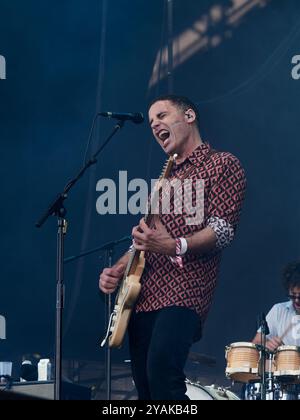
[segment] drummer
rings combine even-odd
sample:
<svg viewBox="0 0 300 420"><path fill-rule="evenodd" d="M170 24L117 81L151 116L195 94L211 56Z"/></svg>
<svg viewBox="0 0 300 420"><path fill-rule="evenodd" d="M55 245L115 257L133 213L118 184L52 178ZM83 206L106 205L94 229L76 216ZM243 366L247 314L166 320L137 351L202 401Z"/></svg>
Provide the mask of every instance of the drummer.
<svg viewBox="0 0 300 420"><path fill-rule="evenodd" d="M266 316L266 320L269 328L269 334L267 337L266 347L273 352L281 345L287 345L300 346L300 261L288 263L283 272L283 282L289 301L275 304ZM259 329L252 342L256 344L261 344L261 333Z"/></svg>

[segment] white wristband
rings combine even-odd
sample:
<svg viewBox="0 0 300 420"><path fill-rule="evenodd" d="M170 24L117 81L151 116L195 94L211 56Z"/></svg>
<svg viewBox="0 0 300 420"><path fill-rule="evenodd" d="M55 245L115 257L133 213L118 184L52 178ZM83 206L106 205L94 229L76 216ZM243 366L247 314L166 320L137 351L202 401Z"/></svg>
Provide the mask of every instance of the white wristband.
<svg viewBox="0 0 300 420"><path fill-rule="evenodd" d="M181 237L180 239L179 237L181 244L180 256L181 255L183 255L187 252L188 248L187 240L185 238Z"/></svg>

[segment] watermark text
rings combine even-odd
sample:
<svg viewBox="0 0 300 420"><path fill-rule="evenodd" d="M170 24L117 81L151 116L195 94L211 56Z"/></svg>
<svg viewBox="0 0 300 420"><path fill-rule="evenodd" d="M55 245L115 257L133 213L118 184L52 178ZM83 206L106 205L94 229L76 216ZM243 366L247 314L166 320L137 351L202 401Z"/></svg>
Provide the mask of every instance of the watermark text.
<svg viewBox="0 0 300 420"><path fill-rule="evenodd" d="M6 60L4 56L0 55L0 79L5 80L6 78Z"/></svg>
<svg viewBox="0 0 300 420"><path fill-rule="evenodd" d="M0 339L6 339L6 320L4 316L0 315Z"/></svg>
<svg viewBox="0 0 300 420"><path fill-rule="evenodd" d="M295 55L294 57L293 55L291 62L294 66L292 69L291 74L292 78L295 80L299 80L300 78L300 55Z"/></svg>
<svg viewBox="0 0 300 420"><path fill-rule="evenodd" d="M161 180L151 180L151 192L149 196L148 184L145 180L138 178L133 179L128 182L127 171L119 171L119 189L114 180L105 178L98 181L96 187L96 191L101 193L96 202L96 212L101 215L109 214L113 215L120 214L124 215L129 214L135 215L149 213L157 215L162 214L184 215L186 225L200 225L204 219L204 181L201 179L185 179L182 181L177 178L170 180L165 179ZM133 193L129 198L128 193Z"/></svg>

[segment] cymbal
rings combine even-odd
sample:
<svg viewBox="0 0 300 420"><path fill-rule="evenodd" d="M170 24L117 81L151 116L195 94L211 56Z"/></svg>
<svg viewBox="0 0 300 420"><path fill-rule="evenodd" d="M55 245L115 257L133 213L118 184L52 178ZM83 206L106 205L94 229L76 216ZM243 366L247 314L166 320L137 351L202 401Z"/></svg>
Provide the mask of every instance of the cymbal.
<svg viewBox="0 0 300 420"><path fill-rule="evenodd" d="M199 353L190 351L188 355L188 360L193 361L191 362L203 364L211 367L216 365L216 358L214 357Z"/></svg>

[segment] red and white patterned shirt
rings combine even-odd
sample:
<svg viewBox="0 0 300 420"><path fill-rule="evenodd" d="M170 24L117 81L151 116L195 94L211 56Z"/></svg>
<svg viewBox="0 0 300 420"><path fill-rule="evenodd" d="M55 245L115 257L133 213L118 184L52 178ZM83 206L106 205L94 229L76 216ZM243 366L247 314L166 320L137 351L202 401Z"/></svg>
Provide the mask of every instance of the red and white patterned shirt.
<svg viewBox="0 0 300 420"><path fill-rule="evenodd" d="M206 227L211 219L219 219L226 222L235 230L238 222L245 191L246 181L244 171L238 159L230 153L213 151L207 143L203 143L182 163L173 167L170 178L178 177L182 179L185 173L190 170L191 165L195 166L188 177L193 183L201 178L204 182L204 221L199 225L186 225L186 218L187 214L184 208L182 214L174 214L174 202L171 202L170 214L160 214L160 219L172 238L187 237ZM216 286L217 275L220 263L221 251L217 246L214 250L204 255L199 255L187 253L182 257L183 263L183 269L172 262L169 256L156 253L146 252L146 264L141 280L142 287L136 306L136 312L146 312L172 306L186 307L196 311L203 323L211 306L214 291ZM193 189L193 205L195 198L195 193Z"/></svg>

